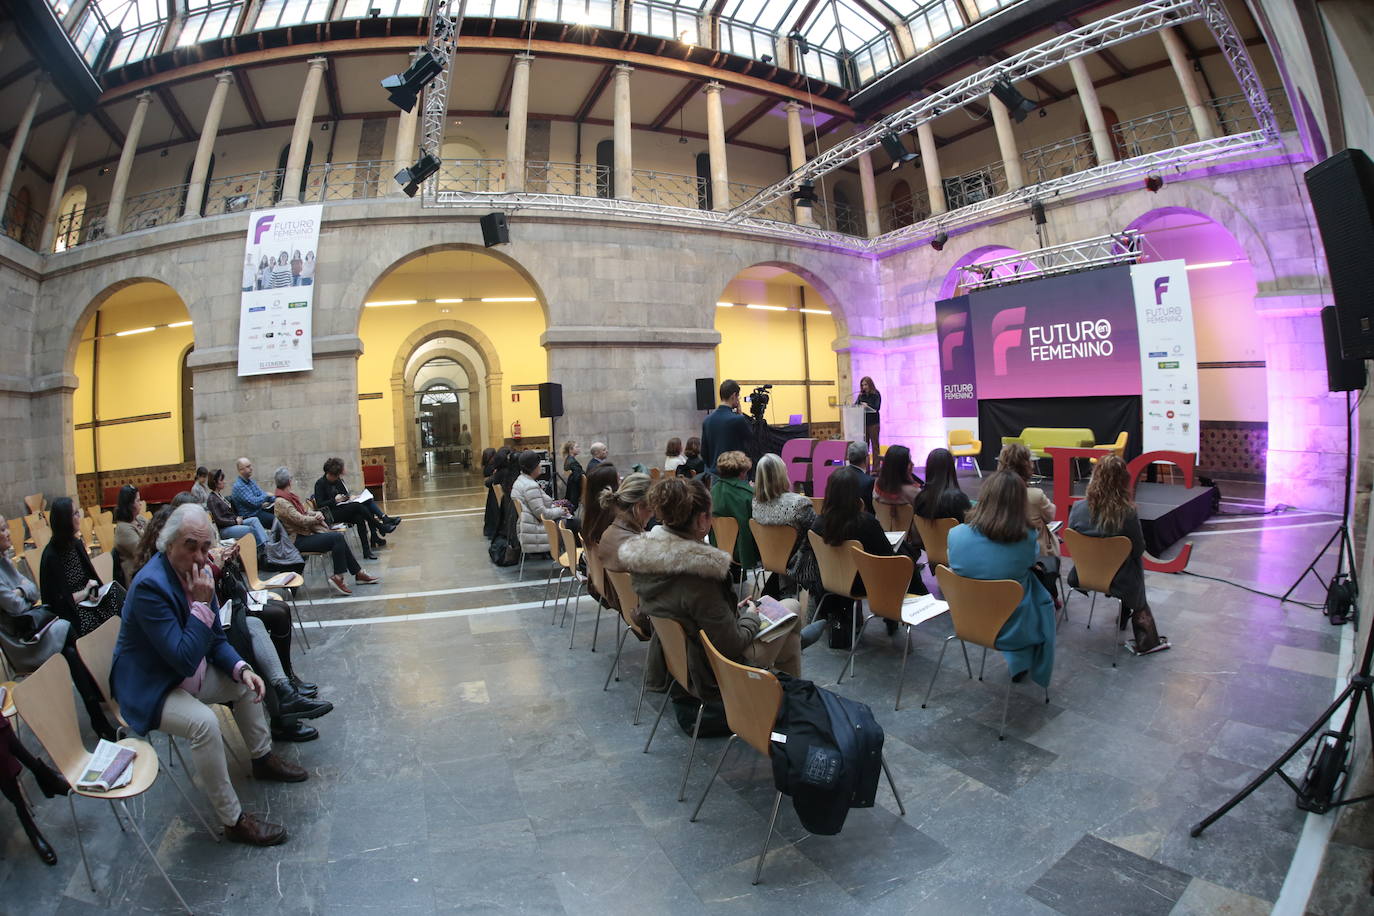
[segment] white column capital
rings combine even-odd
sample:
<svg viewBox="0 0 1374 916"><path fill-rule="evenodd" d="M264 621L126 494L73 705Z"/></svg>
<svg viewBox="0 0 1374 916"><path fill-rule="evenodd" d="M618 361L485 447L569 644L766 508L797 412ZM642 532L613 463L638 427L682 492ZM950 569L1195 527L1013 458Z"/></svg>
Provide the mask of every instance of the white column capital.
<svg viewBox="0 0 1374 916"><path fill-rule="evenodd" d="M217 83L228 83L234 79L234 75L233 71L226 69L215 74L215 79Z"/></svg>
<svg viewBox="0 0 1374 916"><path fill-rule="evenodd" d="M328 58L323 56L319 56L307 60L310 69L315 70L322 70L328 63Z"/></svg>
<svg viewBox="0 0 1374 916"><path fill-rule="evenodd" d="M718 94L724 89L723 84L713 80L706 84L703 91L709 94Z"/></svg>
<svg viewBox="0 0 1374 916"><path fill-rule="evenodd" d="M514 55L513 60L517 66L527 66L536 58L531 54L523 52Z"/></svg>
<svg viewBox="0 0 1374 916"><path fill-rule="evenodd" d="M146 107L150 104L153 98L153 91L145 89L135 97L138 104Z"/></svg>
<svg viewBox="0 0 1374 916"><path fill-rule="evenodd" d="M800 113L803 107L797 100L789 100L784 106L785 111L790 114L795 113Z"/></svg>
<svg viewBox="0 0 1374 916"><path fill-rule="evenodd" d="M618 78L627 78L634 71L634 67L626 63L620 63L614 66L615 73Z"/></svg>

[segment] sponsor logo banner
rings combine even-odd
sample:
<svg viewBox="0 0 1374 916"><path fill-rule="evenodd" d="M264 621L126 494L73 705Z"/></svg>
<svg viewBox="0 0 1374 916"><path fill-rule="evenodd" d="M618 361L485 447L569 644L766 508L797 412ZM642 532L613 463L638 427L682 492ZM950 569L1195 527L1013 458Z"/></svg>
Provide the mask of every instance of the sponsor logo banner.
<svg viewBox="0 0 1374 916"><path fill-rule="evenodd" d="M238 375L243 376L312 370L313 366L312 335L313 292L315 287L318 239L322 213L320 204L252 212L249 217L241 285Z"/></svg>
<svg viewBox="0 0 1374 916"><path fill-rule="evenodd" d="M1133 288L1141 358L1141 381L1144 416L1142 448L1146 451L1170 451L1197 454L1200 448L1197 355L1190 295L1185 261L1177 260L1134 265L1130 268Z"/></svg>

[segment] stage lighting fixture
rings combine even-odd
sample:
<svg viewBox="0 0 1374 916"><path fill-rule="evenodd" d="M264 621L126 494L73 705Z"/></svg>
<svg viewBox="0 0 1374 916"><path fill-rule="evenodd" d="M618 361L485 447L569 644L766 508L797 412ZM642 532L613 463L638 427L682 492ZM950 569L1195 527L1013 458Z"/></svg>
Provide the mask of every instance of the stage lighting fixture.
<svg viewBox="0 0 1374 916"><path fill-rule="evenodd" d="M1031 214L1035 224L1038 226L1045 225L1047 220L1043 204L1039 201L1033 201L1031 205Z"/></svg>
<svg viewBox="0 0 1374 916"><path fill-rule="evenodd" d="M441 165L441 160L429 152L425 152L411 167L402 169L396 173L395 179L408 197L414 197L421 183L438 171Z"/></svg>
<svg viewBox="0 0 1374 916"><path fill-rule="evenodd" d="M382 10L378 7L370 7L368 11L369 17L375 19L380 17Z"/></svg>
<svg viewBox="0 0 1374 916"><path fill-rule="evenodd" d="M815 190L814 181L810 180L806 180L801 182L797 189L792 192L791 197L792 201L798 206L812 208L818 199Z"/></svg>
<svg viewBox="0 0 1374 916"><path fill-rule="evenodd" d="M919 163L919 155L907 149L902 140L896 133L890 132L881 136L881 144L891 160L889 171L895 170L907 162L914 162Z"/></svg>
<svg viewBox="0 0 1374 916"><path fill-rule="evenodd" d="M1024 96L1012 86L1009 80L1004 77L991 84L990 93L1002 102L1015 122L1020 123L1036 108L1036 104Z"/></svg>
<svg viewBox="0 0 1374 916"><path fill-rule="evenodd" d="M1144 180L1144 186L1150 193L1157 193L1165 184L1163 178L1157 175L1148 175Z"/></svg>
<svg viewBox="0 0 1374 916"><path fill-rule="evenodd" d="M381 86L388 91L389 100L398 107L407 112L413 111L419 93L443 70L443 63L428 50L422 52L404 73L387 77L380 81Z"/></svg>
<svg viewBox="0 0 1374 916"><path fill-rule="evenodd" d="M804 56L812 49L809 42L801 32L797 30L792 30L787 37L796 44L799 53Z"/></svg>
<svg viewBox="0 0 1374 916"><path fill-rule="evenodd" d="M761 56L761 62L765 64L772 64L774 59L772 55L765 54Z"/></svg>
<svg viewBox="0 0 1374 916"><path fill-rule="evenodd" d="M948 234L942 231L933 238L931 239L930 244L933 249L937 251L942 251L949 238Z"/></svg>

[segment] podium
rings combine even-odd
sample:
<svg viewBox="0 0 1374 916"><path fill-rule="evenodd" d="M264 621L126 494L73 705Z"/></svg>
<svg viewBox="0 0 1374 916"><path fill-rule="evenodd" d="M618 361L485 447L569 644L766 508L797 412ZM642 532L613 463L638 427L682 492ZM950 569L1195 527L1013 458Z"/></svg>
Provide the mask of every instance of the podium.
<svg viewBox="0 0 1374 916"><path fill-rule="evenodd" d="M866 408L861 405L856 406L844 406L840 408L841 422L841 434L844 439L855 442L865 442L865 420Z"/></svg>

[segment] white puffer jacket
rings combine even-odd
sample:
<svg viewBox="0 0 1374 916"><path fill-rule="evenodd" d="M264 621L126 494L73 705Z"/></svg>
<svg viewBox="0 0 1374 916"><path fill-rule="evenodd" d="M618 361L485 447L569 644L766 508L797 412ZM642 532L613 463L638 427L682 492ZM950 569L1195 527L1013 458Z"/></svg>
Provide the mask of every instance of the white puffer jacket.
<svg viewBox="0 0 1374 916"><path fill-rule="evenodd" d="M540 554L549 552L548 540L542 519L558 520L566 517L568 513L565 509L553 505L552 501L536 480L522 473L512 487L512 497L519 500L523 508L518 521L518 533L522 552L529 554Z"/></svg>

